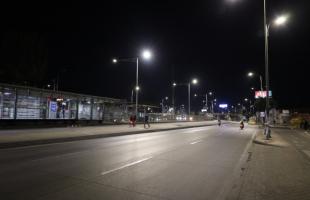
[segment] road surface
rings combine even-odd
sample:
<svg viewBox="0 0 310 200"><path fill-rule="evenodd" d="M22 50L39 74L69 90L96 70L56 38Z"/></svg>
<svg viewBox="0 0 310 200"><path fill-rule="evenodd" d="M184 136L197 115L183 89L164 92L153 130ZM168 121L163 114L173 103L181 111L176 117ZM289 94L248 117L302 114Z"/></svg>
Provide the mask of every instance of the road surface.
<svg viewBox="0 0 310 200"><path fill-rule="evenodd" d="M180 200L223 199L233 185L234 179L240 172L240 167L245 158L252 139L257 130L256 128L247 127L242 131L235 124L225 124L220 127L214 126L185 129L115 137L89 140L78 141L0 150L0 189L1 199L26 199L71 200L88 199L93 200L112 199L131 199L135 200L162 199Z"/></svg>

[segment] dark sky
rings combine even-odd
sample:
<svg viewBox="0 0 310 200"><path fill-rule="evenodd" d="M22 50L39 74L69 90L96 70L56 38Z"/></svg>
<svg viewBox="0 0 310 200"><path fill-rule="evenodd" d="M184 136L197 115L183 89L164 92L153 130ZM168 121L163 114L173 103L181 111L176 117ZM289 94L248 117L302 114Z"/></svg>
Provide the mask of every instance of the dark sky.
<svg viewBox="0 0 310 200"><path fill-rule="evenodd" d="M164 95L171 97L171 81L182 82L187 82L194 77L199 78L199 85L191 87L193 93L204 94L208 91L213 91L221 102L235 104L246 97L253 98L250 87L259 87L259 78L250 79L245 75L250 70L264 75L263 1L264 0L235 0L235 4L227 0L179 1L41 1L30 3L17 4L12 3L3 15L7 31L19 31L40 32L46 38L48 53L48 70L43 82L48 82L60 72L60 89L64 90L96 95L130 99L131 91L135 81L135 63L120 63L114 66L111 62L112 57L135 57L145 48L151 49L154 53L152 61L140 61L141 100L146 103L158 104ZM270 20L282 13L290 13L289 22L283 27L271 27L270 34L270 83L274 97L281 107L309 107L309 63L310 49L309 45L310 25L309 7L306 0L268 0L268 16ZM187 90L183 86L176 89L176 104L187 103ZM203 99L194 100L193 104L199 105Z"/></svg>

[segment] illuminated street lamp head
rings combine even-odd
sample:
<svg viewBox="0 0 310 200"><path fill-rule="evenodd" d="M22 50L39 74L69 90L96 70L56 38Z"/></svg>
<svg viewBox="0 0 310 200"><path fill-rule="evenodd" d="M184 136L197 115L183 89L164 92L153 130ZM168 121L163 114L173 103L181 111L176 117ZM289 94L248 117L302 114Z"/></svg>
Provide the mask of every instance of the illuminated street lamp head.
<svg viewBox="0 0 310 200"><path fill-rule="evenodd" d="M136 91L139 91L140 89L139 85L138 87L137 85L135 88Z"/></svg>
<svg viewBox="0 0 310 200"><path fill-rule="evenodd" d="M192 80L192 84L197 84L198 82L198 80L196 78Z"/></svg>
<svg viewBox="0 0 310 200"><path fill-rule="evenodd" d="M116 58L115 57L112 61L113 63L117 63L118 62Z"/></svg>
<svg viewBox="0 0 310 200"><path fill-rule="evenodd" d="M197 97L197 94L194 94L194 97Z"/></svg>
<svg viewBox="0 0 310 200"><path fill-rule="evenodd" d="M152 53L148 50L144 50L142 53L142 55L143 59L148 60L150 60L152 57Z"/></svg>
<svg viewBox="0 0 310 200"><path fill-rule="evenodd" d="M252 86L251 90L255 90L254 86L253 88Z"/></svg>
<svg viewBox="0 0 310 200"><path fill-rule="evenodd" d="M254 76L254 73L253 72L249 72L248 75L250 77Z"/></svg>
<svg viewBox="0 0 310 200"><path fill-rule="evenodd" d="M243 100L247 102L249 100L246 98Z"/></svg>
<svg viewBox="0 0 310 200"><path fill-rule="evenodd" d="M176 86L178 84L174 83L173 82L173 86Z"/></svg>
<svg viewBox="0 0 310 200"><path fill-rule="evenodd" d="M274 22L275 24L275 25L279 26L283 25L287 22L288 16L286 15L282 15L278 17L277 17Z"/></svg>
<svg viewBox="0 0 310 200"><path fill-rule="evenodd" d="M209 92L210 97L213 93L211 92Z"/></svg>

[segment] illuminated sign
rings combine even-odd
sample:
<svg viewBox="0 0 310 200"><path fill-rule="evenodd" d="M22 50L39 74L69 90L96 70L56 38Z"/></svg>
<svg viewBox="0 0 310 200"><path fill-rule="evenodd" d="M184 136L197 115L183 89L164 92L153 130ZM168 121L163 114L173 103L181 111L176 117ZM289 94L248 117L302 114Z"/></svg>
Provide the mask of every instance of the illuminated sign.
<svg viewBox="0 0 310 200"><path fill-rule="evenodd" d="M226 104L219 104L219 107L222 108L227 108L229 106Z"/></svg>
<svg viewBox="0 0 310 200"><path fill-rule="evenodd" d="M266 98L267 94L266 91L255 91L255 97L256 99L261 98ZM272 97L272 91L269 91L269 97Z"/></svg>
<svg viewBox="0 0 310 200"><path fill-rule="evenodd" d="M52 101L51 103L50 101L50 111L53 112L57 112L57 103Z"/></svg>

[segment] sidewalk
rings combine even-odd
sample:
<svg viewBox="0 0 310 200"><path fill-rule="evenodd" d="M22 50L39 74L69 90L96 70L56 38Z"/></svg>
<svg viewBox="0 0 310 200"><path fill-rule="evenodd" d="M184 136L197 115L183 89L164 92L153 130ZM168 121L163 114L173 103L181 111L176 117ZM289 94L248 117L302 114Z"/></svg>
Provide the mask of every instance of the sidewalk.
<svg viewBox="0 0 310 200"><path fill-rule="evenodd" d="M110 125L106 126L84 127L78 127L56 128L33 129L11 130L0 130L0 148L4 148L25 146L43 144L62 142L80 140L98 138L142 133L160 131L188 128L204 126L208 126L217 124L217 121L201 121L197 122L186 122L164 123L157 123L151 124L151 128L145 130L143 124L139 124L135 127L129 127L129 125Z"/></svg>
<svg viewBox="0 0 310 200"><path fill-rule="evenodd" d="M277 134L273 131L272 130L271 135L272 138L268 139L270 140L266 140L266 135L264 135L264 131L262 128L257 134L253 142L254 143L263 145L267 145L279 147L285 147L289 145L288 143Z"/></svg>
<svg viewBox="0 0 310 200"><path fill-rule="evenodd" d="M272 132L272 140L266 142L262 139L263 133L257 135L257 141L262 141L269 145L264 145L256 143L249 149L249 156L247 162L242 170L239 183L239 190L234 198L229 198L227 199L250 200L258 200L262 199L267 200L306 200L310 199L310 159L306 157L293 146L284 132L290 130L281 130L279 129Z"/></svg>
<svg viewBox="0 0 310 200"><path fill-rule="evenodd" d="M272 128L285 129L290 129L293 127L289 125L273 124L270 124L272 125L268 125Z"/></svg>

